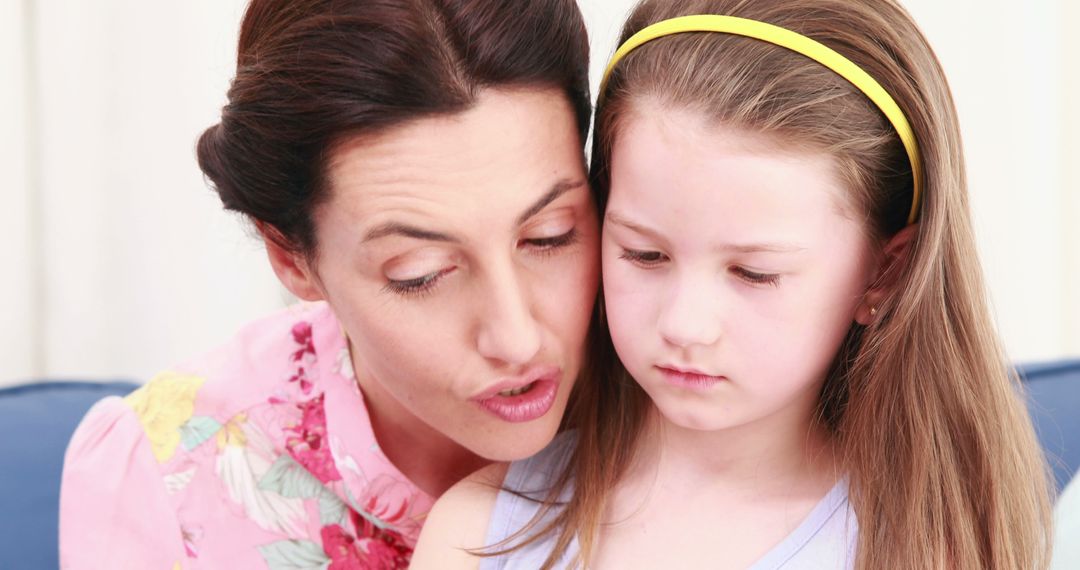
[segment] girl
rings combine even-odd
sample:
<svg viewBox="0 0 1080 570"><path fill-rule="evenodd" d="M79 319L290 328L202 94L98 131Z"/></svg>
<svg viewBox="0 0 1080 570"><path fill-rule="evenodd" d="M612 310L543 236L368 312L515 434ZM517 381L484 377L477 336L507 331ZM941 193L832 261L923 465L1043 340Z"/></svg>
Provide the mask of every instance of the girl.
<svg viewBox="0 0 1080 570"><path fill-rule="evenodd" d="M599 219L586 176L583 142L590 115L586 30L574 0L447 0L252 0L243 19L236 73L220 121L205 132L198 143L198 161L226 207L254 221L281 283L308 303L256 321L215 352L160 375L128 397L105 400L88 413L69 446L61 490L60 565L70 569L289 568L404 568L433 498L484 464L531 456L553 440L583 359L599 278Z"/></svg>
<svg viewBox="0 0 1080 570"><path fill-rule="evenodd" d="M560 568L582 563L592 568L1043 568L1049 561L1048 474L987 310L972 234L956 115L940 65L910 16L892 0L647 0L634 9L599 94L592 176L605 208L602 243L603 293L613 344L630 377L617 371L587 393L576 438L562 437L531 460L486 469L451 490L434 510L416 556L419 563L435 552L463 567Z"/></svg>

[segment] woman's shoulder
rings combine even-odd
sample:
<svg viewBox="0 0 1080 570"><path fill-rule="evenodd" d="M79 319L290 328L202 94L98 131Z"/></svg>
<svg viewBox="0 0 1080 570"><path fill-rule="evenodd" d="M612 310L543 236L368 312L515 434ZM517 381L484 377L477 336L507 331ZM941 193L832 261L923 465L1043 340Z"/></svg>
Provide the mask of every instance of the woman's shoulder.
<svg viewBox="0 0 1080 570"><path fill-rule="evenodd" d="M68 559L111 560L109 551L140 542L131 538L146 528L161 528L168 545L147 544L145 555L165 549L173 556L193 556L202 549L224 552L245 567L300 557L349 556L376 546L395 559L404 559L432 502L387 460L376 445L336 318L324 304L293 307L251 323L221 347L185 365L160 374L126 397L105 399L90 409L72 438L65 461L61 511L62 543ZM106 547L95 548L93 556L82 555L86 534L80 531L99 512L112 520Z"/></svg>
<svg viewBox="0 0 1080 570"><path fill-rule="evenodd" d="M220 446L239 437L239 426L247 424L266 425L267 436L280 431L277 427L306 422L306 416L319 410L328 389L337 393L344 386L351 386L352 371L343 334L330 308L324 303L307 303L288 307L248 323L229 340L206 353L185 363L158 373L141 387L124 397L107 399L91 409L77 430L72 443L79 446L102 445L108 442L94 434L120 424L141 428L141 435L149 440L156 459L163 465L175 456L187 454L216 437Z"/></svg>
<svg viewBox="0 0 1080 570"><path fill-rule="evenodd" d="M82 420L66 450L60 497L60 554L63 565L80 566L87 562L100 563L104 561L127 560L169 568L185 556L167 487L177 479L164 475L157 460L165 449L149 439L137 416L123 399L114 396L96 403ZM127 540L128 533L139 528L156 528L155 540L140 543ZM85 532L88 525L98 529L92 533Z"/></svg>
<svg viewBox="0 0 1080 570"><path fill-rule="evenodd" d="M129 457L132 445L149 448L157 464L167 471L166 466L173 462L192 463L195 451L206 445L222 446L241 437L241 425L299 423L306 402L319 401L326 369L341 368L334 350L344 345L336 320L326 305L319 303L290 307L250 322L225 343L186 363L158 373L133 392L121 398L112 396L96 404L84 417L69 443L69 459L91 455ZM291 416L273 421L273 413ZM275 413L262 408L279 408Z"/></svg>
<svg viewBox="0 0 1080 570"><path fill-rule="evenodd" d="M228 340L196 357L159 373L124 400L138 412L145 412L149 406L157 410L164 408L183 410L193 406L195 415L227 419L251 407L266 403L304 401L312 398L321 392L325 377L345 370L351 377L351 367L343 362L342 352L346 352L344 336L330 308L324 303L305 303L288 307L247 323Z"/></svg>

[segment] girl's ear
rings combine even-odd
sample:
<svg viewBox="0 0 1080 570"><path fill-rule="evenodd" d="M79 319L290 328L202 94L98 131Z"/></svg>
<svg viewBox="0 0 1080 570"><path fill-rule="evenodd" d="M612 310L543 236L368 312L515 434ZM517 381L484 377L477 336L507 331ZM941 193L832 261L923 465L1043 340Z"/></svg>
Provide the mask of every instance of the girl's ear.
<svg viewBox="0 0 1080 570"><path fill-rule="evenodd" d="M856 309L855 320L860 324L866 326L876 320L879 308L898 282L902 268L906 266L913 247L919 224L911 224L899 231L886 242L873 284L865 293L862 301Z"/></svg>
<svg viewBox="0 0 1080 570"><path fill-rule="evenodd" d="M317 301L325 298L318 280L313 268L305 256L290 250L283 246L285 238L273 227L261 222L256 222L256 226L263 239L269 260L275 273L283 285L294 295L298 298L307 301Z"/></svg>

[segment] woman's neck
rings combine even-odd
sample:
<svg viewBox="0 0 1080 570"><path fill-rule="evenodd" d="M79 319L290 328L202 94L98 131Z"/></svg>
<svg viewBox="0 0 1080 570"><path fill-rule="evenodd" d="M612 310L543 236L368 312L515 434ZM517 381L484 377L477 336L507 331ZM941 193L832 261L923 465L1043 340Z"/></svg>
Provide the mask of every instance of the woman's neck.
<svg viewBox="0 0 1080 570"><path fill-rule="evenodd" d="M436 498L460 480L491 462L474 454L418 418L405 408L375 380L357 375L357 381L367 409L372 429L381 451L400 472L428 495ZM354 362L354 370L363 370Z"/></svg>

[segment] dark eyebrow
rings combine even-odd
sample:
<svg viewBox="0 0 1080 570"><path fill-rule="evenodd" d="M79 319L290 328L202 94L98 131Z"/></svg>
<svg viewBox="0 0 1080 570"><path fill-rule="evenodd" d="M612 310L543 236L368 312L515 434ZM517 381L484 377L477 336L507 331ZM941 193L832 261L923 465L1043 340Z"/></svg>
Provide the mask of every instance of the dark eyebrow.
<svg viewBox="0 0 1080 570"><path fill-rule="evenodd" d="M393 235L397 235L420 240L453 243L461 243L458 239L446 234L423 229L397 222L387 222L374 228L367 233L362 241L367 242ZM556 183L549 191L526 210L517 220L517 225L522 225L529 219L537 214L568 191L583 186L586 182L580 179L575 181L571 180L562 180Z"/></svg>
<svg viewBox="0 0 1080 570"><path fill-rule="evenodd" d="M522 225L532 217L539 213L545 208L564 194L569 191L585 185L585 181L581 179L575 180L566 180L565 179L556 183L549 191L522 214L517 218L517 226Z"/></svg>
<svg viewBox="0 0 1080 570"><path fill-rule="evenodd" d="M398 235L421 240L443 242L458 243L459 240L443 233L434 232L395 222L388 222L374 228L365 235L363 242L367 242L392 235Z"/></svg>

